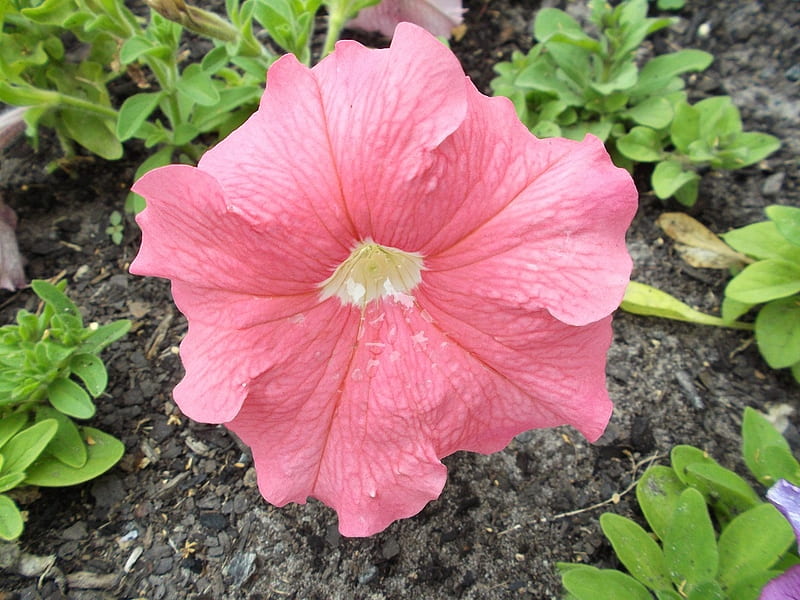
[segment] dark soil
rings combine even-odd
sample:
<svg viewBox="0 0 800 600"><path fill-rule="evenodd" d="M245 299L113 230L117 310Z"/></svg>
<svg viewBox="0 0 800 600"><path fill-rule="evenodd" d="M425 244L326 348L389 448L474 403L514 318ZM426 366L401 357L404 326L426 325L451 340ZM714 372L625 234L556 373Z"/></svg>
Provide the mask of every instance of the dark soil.
<svg viewBox="0 0 800 600"><path fill-rule="evenodd" d="M67 277L71 294L91 322L132 318L133 332L105 352L111 380L93 424L123 439L127 452L120 465L93 483L68 489L46 490L25 506L29 519L18 548L34 555L55 555L55 567L40 578L22 576L12 568L0 573L0 598L144 599L319 599L558 598L561 593L556 561L584 561L608 568L617 564L596 523L603 509L640 518L630 487L650 459L661 461L675 443L689 443L705 449L724 464L741 472L739 427L744 406L789 414L786 435L800 449L799 388L787 372L774 372L763 362L749 334L618 314L607 379L616 407L608 432L593 446L569 428L523 433L505 451L489 456L460 453L445 459L450 477L442 496L420 514L366 540L339 537L334 512L317 502L277 509L262 501L249 458L223 428L193 423L182 417L171 400L171 390L183 375L176 348L187 327L171 303L167 282L130 276L126 271L139 246L136 226L128 221L123 243L115 246L105 232L111 210L120 209L140 154L132 147L130 159L112 163L86 158L69 165L69 171L46 176L41 167L58 154L47 142L37 155L20 141L1 156L0 191L19 216L18 235L29 278ZM694 98L728 93L741 110L746 129L766 131L782 138L783 148L758 166L731 173L706 174L694 216L717 232L763 219L763 207L775 203L800 206L800 174L797 163L800 135L798 12L794 0L689 2L677 27L656 35L652 47L657 53L690 46L710 51L717 57L710 69L690 83ZM628 238L637 280L665 289L707 312L718 310L727 274L692 268L682 263L653 221L668 207L646 192ZM528 28L539 4L528 0L469 0L466 37L451 45L478 86L488 93L493 63L533 44ZM36 307L31 291L3 295L2 323L11 322L16 309ZM546 2L575 11L582 3ZM710 27L706 37L697 33L704 22Z"/></svg>

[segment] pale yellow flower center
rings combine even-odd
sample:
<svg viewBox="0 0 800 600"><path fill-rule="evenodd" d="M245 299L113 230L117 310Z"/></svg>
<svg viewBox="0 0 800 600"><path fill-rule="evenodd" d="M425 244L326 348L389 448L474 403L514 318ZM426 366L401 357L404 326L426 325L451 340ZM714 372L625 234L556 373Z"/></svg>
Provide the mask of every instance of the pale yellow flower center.
<svg viewBox="0 0 800 600"><path fill-rule="evenodd" d="M371 240L365 240L355 248L347 259L338 266L332 275L321 284L323 300L337 295L344 305L349 303L359 306L364 306L373 300L385 297L391 297L400 302L405 303L414 301L408 294L421 282L421 271L424 269L422 255L376 244Z"/></svg>

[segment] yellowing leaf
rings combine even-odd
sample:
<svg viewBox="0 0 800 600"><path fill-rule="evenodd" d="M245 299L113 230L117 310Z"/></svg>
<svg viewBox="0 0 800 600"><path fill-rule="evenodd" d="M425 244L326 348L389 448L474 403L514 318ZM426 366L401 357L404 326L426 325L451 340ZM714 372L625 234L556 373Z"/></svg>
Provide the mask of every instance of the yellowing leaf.
<svg viewBox="0 0 800 600"><path fill-rule="evenodd" d="M651 286L632 281L628 285L620 307L627 312L645 316L653 316L700 324L740 329L751 330L753 325L736 321L729 323L724 321L720 318L697 311L669 294Z"/></svg>
<svg viewBox="0 0 800 600"><path fill-rule="evenodd" d="M731 267L740 267L752 262L750 258L734 250L698 221L686 214L677 213L664 213L657 219L657 223L667 235L676 241L675 248L685 262L694 267L703 268L727 269Z"/></svg>

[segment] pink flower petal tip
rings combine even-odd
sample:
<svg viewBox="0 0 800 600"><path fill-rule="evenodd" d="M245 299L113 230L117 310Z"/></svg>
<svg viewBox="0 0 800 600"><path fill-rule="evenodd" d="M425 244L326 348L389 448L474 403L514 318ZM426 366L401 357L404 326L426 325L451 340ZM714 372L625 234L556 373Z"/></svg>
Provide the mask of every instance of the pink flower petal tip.
<svg viewBox="0 0 800 600"><path fill-rule="evenodd" d="M180 352L187 373L173 394L187 416L203 422L224 423L252 448L261 494L276 506L316 498L337 510L341 534L366 537L417 513L442 492L447 473L439 459L459 450L494 453L524 430L570 424L592 441L602 434L612 410L605 384L606 353L611 341L611 315L621 300L632 268L623 238L638 204L631 176L613 165L600 140L537 139L518 121L509 100L482 96L465 76L455 56L429 32L408 23L399 25L390 48L376 51L347 40L311 70L288 55L272 65L259 110L240 128L204 155L197 168L174 164L148 173L133 186L148 202L138 219L144 238L131 272L171 279L174 300L190 324Z"/></svg>

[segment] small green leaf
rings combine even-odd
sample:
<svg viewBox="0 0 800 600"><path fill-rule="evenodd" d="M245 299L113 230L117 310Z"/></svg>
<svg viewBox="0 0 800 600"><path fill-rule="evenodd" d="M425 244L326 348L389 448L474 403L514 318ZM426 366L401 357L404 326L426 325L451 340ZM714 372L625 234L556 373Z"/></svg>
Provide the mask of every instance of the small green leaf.
<svg viewBox="0 0 800 600"><path fill-rule="evenodd" d="M87 444L88 458L84 466L78 469L66 465L51 456L43 456L27 469L25 484L47 487L60 487L74 485L93 479L105 472L116 464L124 453L124 445L114 437L99 430L89 427L84 427L80 429Z"/></svg>
<svg viewBox="0 0 800 600"><path fill-rule="evenodd" d="M562 585L578 600L651 600L651 596L645 587L633 578L619 571L613 570L601 570L591 566L581 565L564 572L562 576Z"/></svg>
<svg viewBox="0 0 800 600"><path fill-rule="evenodd" d="M675 445L670 452L670 457L673 468L677 476L685 485L689 485L687 474L688 467L696 463L705 464L717 464L715 460L702 450L693 446L685 445Z"/></svg>
<svg viewBox="0 0 800 600"><path fill-rule="evenodd" d="M0 538L7 541L11 541L19 537L23 531L24 523L21 513L11 498L4 494L0 494Z"/></svg>
<svg viewBox="0 0 800 600"><path fill-rule="evenodd" d="M758 600L762 590L768 582L782 574L784 571L776 570L765 571L743 578L728 591L728 600Z"/></svg>
<svg viewBox="0 0 800 600"><path fill-rule="evenodd" d="M721 466L715 462L711 463L696 462L686 466L686 483L701 492L715 511L719 520L724 522L762 502L761 499L747 482L734 472Z"/></svg>
<svg viewBox="0 0 800 600"><path fill-rule="evenodd" d="M663 540L671 518L680 496L685 487L672 468L660 465L654 465L647 469L636 486L636 497L642 511L650 526L658 537Z"/></svg>
<svg viewBox="0 0 800 600"><path fill-rule="evenodd" d="M651 176L651 183L656 196L661 199L666 199L671 197L682 187L692 182L697 182L699 178L698 174L693 171L686 171L678 161L670 160L658 162Z"/></svg>
<svg viewBox="0 0 800 600"><path fill-rule="evenodd" d="M47 392L48 398L53 407L65 414L71 417L82 419L87 419L92 417L95 412L95 407L91 399L85 390L72 380L61 377L51 383L48 387Z"/></svg>
<svg viewBox="0 0 800 600"><path fill-rule="evenodd" d="M662 129L667 127L671 123L674 113L671 103L666 99L662 97L649 97L631 107L625 114L635 121L637 124L646 126L655 129Z"/></svg>
<svg viewBox="0 0 800 600"><path fill-rule="evenodd" d="M622 154L631 159L638 162L654 162L660 160L663 155L663 145L660 134L655 130L651 128L642 126L634 126L630 132L617 140L617 148Z"/></svg>
<svg viewBox="0 0 800 600"><path fill-rule="evenodd" d="M74 355L70 361L69 366L72 373L81 379L92 397L96 398L105 390L108 379L107 372L103 361L93 354L84 353Z"/></svg>
<svg viewBox="0 0 800 600"><path fill-rule="evenodd" d="M25 478L25 471L17 471L0 476L0 493L11 490L18 486Z"/></svg>
<svg viewBox="0 0 800 600"><path fill-rule="evenodd" d="M157 107L164 95L163 91L154 93L140 93L129 97L125 100L120 108L117 118L116 129L116 135L122 142L134 136L141 126Z"/></svg>
<svg viewBox="0 0 800 600"><path fill-rule="evenodd" d="M604 513L600 518L601 527L605 535L611 543L619 559L632 576L652 590L671 589L671 582L664 563L664 559L662 550L649 534L634 521L612 513Z"/></svg>
<svg viewBox="0 0 800 600"><path fill-rule="evenodd" d="M795 485L800 485L800 464L794 457L787 441L762 414L750 407L745 407L742 425L742 452L745 463L753 475L766 487L770 487L780 479L786 479Z"/></svg>
<svg viewBox="0 0 800 600"><path fill-rule="evenodd" d="M765 221L742 227L721 235L725 242L738 251L758 259L780 259L789 262L800 263L800 247L788 242L779 231L775 223L771 221Z"/></svg>
<svg viewBox="0 0 800 600"><path fill-rule="evenodd" d="M42 405L36 409L37 421L48 419L54 419L58 424L57 432L45 449L45 452L72 467L79 468L84 465L87 459L87 450L76 425L70 418L50 406Z"/></svg>
<svg viewBox="0 0 800 600"><path fill-rule="evenodd" d="M4 457L3 468L3 473L12 473L24 471L36 460L56 433L58 425L55 420L47 419L24 429L18 433L5 444L2 452Z"/></svg>
<svg viewBox="0 0 800 600"><path fill-rule="evenodd" d="M18 412L0 419L0 453L3 447L29 420L28 413L24 412Z"/></svg>
<svg viewBox="0 0 800 600"><path fill-rule="evenodd" d="M790 206L772 205L766 208L766 213L769 218L776 226L781 235L790 243L796 246L800 246L800 208Z"/></svg>
<svg viewBox="0 0 800 600"><path fill-rule="evenodd" d="M730 281L725 290L725 295L740 302L755 304L786 297L800 292L800 265L776 259L767 259L749 265Z"/></svg>
<svg viewBox="0 0 800 600"><path fill-rule="evenodd" d="M79 144L93 153L107 160L117 160L123 155L123 147L115 132L116 119L112 117L101 117L78 109L62 108L60 112L60 118L71 138Z"/></svg>
<svg viewBox="0 0 800 600"><path fill-rule="evenodd" d="M640 96L651 96L655 93L667 87L670 82L677 76L685 72L705 70L713 60L713 55L699 50L685 49L679 51L661 55L654 58L647 62L640 71L637 84L631 93Z"/></svg>
<svg viewBox="0 0 800 600"><path fill-rule="evenodd" d="M78 307L59 289L55 285L43 280L34 280L30 282L32 288L39 298L52 305L57 314L67 314L77 317L81 316Z"/></svg>
<svg viewBox="0 0 800 600"><path fill-rule="evenodd" d="M774 369L790 367L800 361L800 294L789 297L771 301L762 307L756 318L755 325L755 334L759 349L766 362Z"/></svg>
<svg viewBox="0 0 800 600"><path fill-rule="evenodd" d="M205 106L214 106L219 100L219 93L214 83L209 74L202 69L201 65L194 63L186 67L176 85L177 90L184 94L198 104Z"/></svg>
<svg viewBox="0 0 800 600"><path fill-rule="evenodd" d="M85 339L83 341L80 347L81 353L97 353L104 348L125 335L131 327L131 321L127 320L119 320L108 324L100 326Z"/></svg>
<svg viewBox="0 0 800 600"><path fill-rule="evenodd" d="M678 150L683 154L688 155L690 145L696 141L700 135L699 126L700 116L697 110L685 101L678 101L675 106L675 114L670 129L670 136L673 143Z"/></svg>
<svg viewBox="0 0 800 600"><path fill-rule="evenodd" d="M746 578L755 575L772 567L789 548L794 540L794 532L789 523L773 505L768 503L761 503L736 517L723 530L718 541L719 559L718 581L728 589Z"/></svg>
<svg viewBox="0 0 800 600"><path fill-rule="evenodd" d="M721 586L715 581L704 581L693 587L687 596L687 600L728 600Z"/></svg>
<svg viewBox="0 0 800 600"><path fill-rule="evenodd" d="M665 561L673 583L680 589L690 591L699 584L715 579L718 568L717 544L714 530L703 495L693 488L687 488L681 494L666 533L663 543Z"/></svg>
<svg viewBox="0 0 800 600"><path fill-rule="evenodd" d="M759 132L742 132L737 135L729 142L722 145L718 157L721 161L712 165L725 169L735 169L755 164L774 152L781 146L780 140L772 135Z"/></svg>
<svg viewBox="0 0 800 600"><path fill-rule="evenodd" d="M740 317L748 312L755 304L738 302L728 297L724 297L721 307L721 317L725 323L731 323L735 321Z"/></svg>

